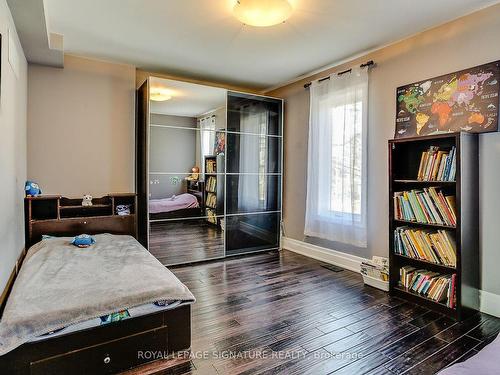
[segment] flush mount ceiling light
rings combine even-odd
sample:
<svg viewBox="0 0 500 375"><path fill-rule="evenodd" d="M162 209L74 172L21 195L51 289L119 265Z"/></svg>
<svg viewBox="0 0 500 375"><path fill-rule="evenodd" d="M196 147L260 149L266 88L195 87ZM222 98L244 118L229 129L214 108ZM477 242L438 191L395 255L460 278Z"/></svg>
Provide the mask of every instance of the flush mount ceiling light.
<svg viewBox="0 0 500 375"><path fill-rule="evenodd" d="M171 99L172 97L172 91L165 88L159 87L151 87L150 92L150 99L154 101L166 101Z"/></svg>
<svg viewBox="0 0 500 375"><path fill-rule="evenodd" d="M262 27L273 26L285 22L291 15L293 8L288 0L238 0L233 7L233 13L238 20L247 25Z"/></svg>

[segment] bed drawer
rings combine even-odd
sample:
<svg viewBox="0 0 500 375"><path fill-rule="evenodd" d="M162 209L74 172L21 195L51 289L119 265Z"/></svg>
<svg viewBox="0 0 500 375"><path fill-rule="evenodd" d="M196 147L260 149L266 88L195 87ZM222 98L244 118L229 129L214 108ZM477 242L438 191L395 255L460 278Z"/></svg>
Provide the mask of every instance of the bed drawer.
<svg viewBox="0 0 500 375"><path fill-rule="evenodd" d="M30 374L35 375L62 374L69 374L73 375L82 374L110 374L119 372L139 365L154 360L155 356L151 356L151 352L166 355L168 336L167 327L159 328L123 338L76 350L63 354L36 361L30 364Z"/></svg>

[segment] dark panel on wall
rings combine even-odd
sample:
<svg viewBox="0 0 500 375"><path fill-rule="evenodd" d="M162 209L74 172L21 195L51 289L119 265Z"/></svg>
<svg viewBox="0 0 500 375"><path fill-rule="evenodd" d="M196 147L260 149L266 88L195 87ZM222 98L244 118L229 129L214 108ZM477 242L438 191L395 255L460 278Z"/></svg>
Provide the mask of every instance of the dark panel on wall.
<svg viewBox="0 0 500 375"><path fill-rule="evenodd" d="M271 135L281 135L282 111L282 101L276 99L246 94L230 92L228 96L227 131Z"/></svg>
<svg viewBox="0 0 500 375"><path fill-rule="evenodd" d="M265 214L257 214L230 216L226 217L226 254L231 255L257 251L279 247L279 231L280 213L267 213Z"/></svg>
<svg viewBox="0 0 500 375"><path fill-rule="evenodd" d="M277 137L261 136L235 133L227 133L227 173L281 173L281 157L282 137Z"/></svg>
<svg viewBox="0 0 500 375"><path fill-rule="evenodd" d="M269 211L276 211L281 209L280 190L281 192L281 176L277 175L255 174L242 174L238 175L227 175L226 202L226 210L227 214L247 213Z"/></svg>
<svg viewBox="0 0 500 375"><path fill-rule="evenodd" d="M282 125L282 100L231 92L228 96L227 104L228 108L227 120L227 146L226 207L226 221L226 254L231 255L264 250L279 247L281 212L281 205Z"/></svg>

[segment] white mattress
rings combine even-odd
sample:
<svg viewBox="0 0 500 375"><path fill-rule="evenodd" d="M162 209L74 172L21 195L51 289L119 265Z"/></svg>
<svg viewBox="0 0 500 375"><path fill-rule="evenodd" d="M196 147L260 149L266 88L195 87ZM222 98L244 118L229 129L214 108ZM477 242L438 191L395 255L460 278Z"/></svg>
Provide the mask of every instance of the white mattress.
<svg viewBox="0 0 500 375"><path fill-rule="evenodd" d="M169 301L163 306L152 303L138 306L122 311L126 311L125 316L115 321L106 321L106 319L109 315L88 320L62 328L62 329L44 334L29 341L30 342L36 342L49 339L70 333L109 324L112 324L117 321L122 321L128 319L171 309L178 307L183 301Z"/></svg>

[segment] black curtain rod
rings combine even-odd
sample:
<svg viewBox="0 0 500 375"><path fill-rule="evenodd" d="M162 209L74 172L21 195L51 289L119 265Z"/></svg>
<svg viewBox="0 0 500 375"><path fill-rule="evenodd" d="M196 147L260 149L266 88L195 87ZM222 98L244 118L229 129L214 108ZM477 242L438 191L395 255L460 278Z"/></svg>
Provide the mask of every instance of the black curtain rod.
<svg viewBox="0 0 500 375"><path fill-rule="evenodd" d="M360 65L360 68L369 67L374 65L374 61L372 60L369 61ZM337 75L342 75L348 73L349 73L353 70L351 69L347 69L347 70L337 73ZM330 76L319 79L318 78L318 82L320 82L331 79L330 78ZM310 87L312 83L310 82L305 84L304 83L304 88L308 88Z"/></svg>

